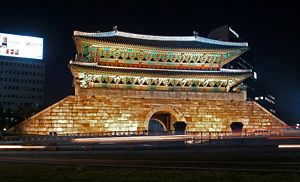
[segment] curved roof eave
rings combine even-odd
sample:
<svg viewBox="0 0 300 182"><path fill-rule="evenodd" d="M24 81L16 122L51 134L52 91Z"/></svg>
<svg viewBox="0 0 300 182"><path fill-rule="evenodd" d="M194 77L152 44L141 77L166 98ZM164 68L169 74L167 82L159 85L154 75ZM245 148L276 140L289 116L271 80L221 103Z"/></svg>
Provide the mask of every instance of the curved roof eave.
<svg viewBox="0 0 300 182"><path fill-rule="evenodd" d="M248 43L246 42L231 42L216 40L208 38L201 37L197 35L195 36L162 36L152 35L138 34L125 32L119 31L99 32L95 32L91 33L88 32L74 31L74 36L82 36L94 38L105 37L111 37L118 36L136 39L148 40L163 41L181 41L185 42L192 41L200 42L210 44L221 45L228 46L247 47L248 47Z"/></svg>
<svg viewBox="0 0 300 182"><path fill-rule="evenodd" d="M145 68L125 67L109 66L105 66L101 65L101 66L96 63L84 63L76 61L70 61L70 65L75 65L81 66L98 68L111 69L119 70L138 71L143 71L150 72L155 71L175 74L178 73L197 74L251 74L252 72L252 70L248 70L230 69L223 69L223 68L218 71L212 70L185 70L167 69L163 69Z"/></svg>

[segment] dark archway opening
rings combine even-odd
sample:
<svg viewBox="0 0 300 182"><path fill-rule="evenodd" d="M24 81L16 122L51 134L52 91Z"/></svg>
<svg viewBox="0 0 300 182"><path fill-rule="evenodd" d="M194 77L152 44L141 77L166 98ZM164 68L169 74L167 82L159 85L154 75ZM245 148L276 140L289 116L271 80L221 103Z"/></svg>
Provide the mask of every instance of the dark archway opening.
<svg viewBox="0 0 300 182"><path fill-rule="evenodd" d="M244 124L240 122L232 122L230 125L230 127L233 133L234 132L242 132L242 131Z"/></svg>
<svg viewBox="0 0 300 182"><path fill-rule="evenodd" d="M185 134L185 132L187 124L185 122L181 121L178 121L174 123L175 133L177 135L181 135Z"/></svg>
<svg viewBox="0 0 300 182"><path fill-rule="evenodd" d="M160 135L165 133L166 132L166 128L163 122L157 119L155 119L151 118L148 125L148 134L151 135Z"/></svg>
<svg viewBox="0 0 300 182"><path fill-rule="evenodd" d="M155 135L164 134L170 131L171 130L170 125L171 127L171 114L166 112L158 112L154 114L153 115L150 119L148 126L148 133L151 135Z"/></svg>
<svg viewBox="0 0 300 182"><path fill-rule="evenodd" d="M153 119L157 119L161 121L164 125L167 131L170 131L171 121L171 114L166 112L158 112L156 113L152 116L150 120Z"/></svg>

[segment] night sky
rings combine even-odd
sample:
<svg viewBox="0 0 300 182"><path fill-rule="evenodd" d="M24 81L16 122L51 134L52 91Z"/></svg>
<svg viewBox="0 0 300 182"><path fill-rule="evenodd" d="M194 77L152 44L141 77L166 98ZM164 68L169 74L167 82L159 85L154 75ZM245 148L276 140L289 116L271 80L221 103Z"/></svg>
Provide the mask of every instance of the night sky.
<svg viewBox="0 0 300 182"><path fill-rule="evenodd" d="M56 3L46 3L42 1L2 1L0 9L0 32L7 33L36 36L44 38L44 62L46 62L45 103L51 104L73 93L72 77L68 67L69 60L75 57L75 48L72 35L74 30L89 31L111 31L114 25L118 25L118 30L127 32L158 35L193 35L194 30L204 37L213 29L223 25L229 25L249 44L254 58L252 63L258 74L258 78L265 88L276 97L277 112L280 118L287 122L292 123L300 122L300 64L299 53L300 35L299 6L286 1L282 4L276 1L263 2L259 1L223 1L209 0L203 1L199 0L191 1L187 0L181 1L141 1L91 1L85 0L77 1L60 1Z"/></svg>

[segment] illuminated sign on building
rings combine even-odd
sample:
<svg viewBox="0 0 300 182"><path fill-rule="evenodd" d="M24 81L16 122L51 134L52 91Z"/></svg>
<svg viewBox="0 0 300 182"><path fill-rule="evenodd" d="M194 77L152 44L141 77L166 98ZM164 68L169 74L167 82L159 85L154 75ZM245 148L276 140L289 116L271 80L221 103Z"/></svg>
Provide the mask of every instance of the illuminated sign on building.
<svg viewBox="0 0 300 182"><path fill-rule="evenodd" d="M23 58L42 59L43 57L43 39L37 37L25 36L9 34L0 33L0 56L20 57Z"/></svg>

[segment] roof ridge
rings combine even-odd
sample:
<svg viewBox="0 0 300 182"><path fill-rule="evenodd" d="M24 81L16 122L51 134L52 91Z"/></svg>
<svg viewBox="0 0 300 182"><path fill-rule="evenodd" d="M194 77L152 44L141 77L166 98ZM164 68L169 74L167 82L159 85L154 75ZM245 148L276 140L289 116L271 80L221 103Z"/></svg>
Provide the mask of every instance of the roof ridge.
<svg viewBox="0 0 300 182"><path fill-rule="evenodd" d="M189 36L167 36L151 35L141 34L131 33L114 30L115 31L103 32L92 32L90 33L88 32L74 31L74 36L98 37L109 37L118 36L136 39L150 40L157 41L193 41L211 44L223 45L228 46L235 46L248 47L248 43L246 42L230 42L212 39L198 36L199 35Z"/></svg>

